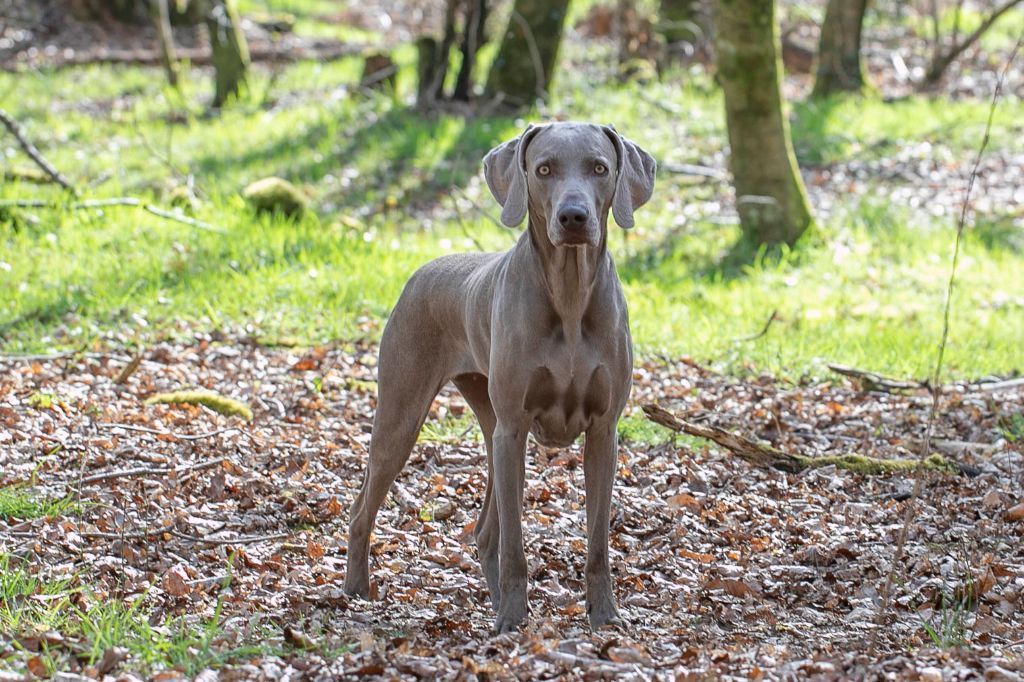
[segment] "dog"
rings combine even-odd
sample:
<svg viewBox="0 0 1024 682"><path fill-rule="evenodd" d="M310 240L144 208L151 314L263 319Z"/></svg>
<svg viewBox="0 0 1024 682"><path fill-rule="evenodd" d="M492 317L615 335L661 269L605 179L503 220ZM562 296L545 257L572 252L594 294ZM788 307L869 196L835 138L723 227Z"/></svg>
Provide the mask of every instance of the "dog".
<svg viewBox="0 0 1024 682"><path fill-rule="evenodd" d="M585 433L584 470L588 547L585 571L587 614L592 628L621 623L613 592L608 553L609 514L617 459L617 422L630 394L633 357L626 302L607 244L609 212L622 229L634 226L634 211L651 198L656 167L653 157L609 126L568 122L528 126L521 135L491 150L483 160L487 185L501 207L501 223L513 228L528 218L527 228L512 249L503 253L469 253L444 256L421 267L408 281L383 331L378 367L378 403L374 419L367 470L351 511L345 592L364 597L369 595L368 545L375 518L389 488L408 459L435 395L449 380L459 389L478 419L486 443L488 475L482 511L475 528L478 555L496 614L495 632L514 631L527 617L527 564L523 547L522 520L527 434L549 447L565 447Z"/></svg>

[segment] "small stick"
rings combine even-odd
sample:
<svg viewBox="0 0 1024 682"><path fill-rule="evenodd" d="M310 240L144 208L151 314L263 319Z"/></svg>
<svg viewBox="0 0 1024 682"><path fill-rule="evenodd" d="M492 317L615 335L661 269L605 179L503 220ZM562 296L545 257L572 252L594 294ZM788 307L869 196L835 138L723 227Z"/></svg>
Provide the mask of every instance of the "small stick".
<svg viewBox="0 0 1024 682"><path fill-rule="evenodd" d="M234 538L213 538L213 539L187 535L174 530L169 530L170 534L180 539L212 546L219 546L237 544L249 544L259 542L270 541L289 538L291 533L281 533L263 536L241 536Z"/></svg>
<svg viewBox="0 0 1024 682"><path fill-rule="evenodd" d="M76 196L77 192L69 180L44 158L39 151L25 135L18 123L4 110L0 108L0 120L16 139L23 150L42 170L58 184Z"/></svg>
<svg viewBox="0 0 1024 682"><path fill-rule="evenodd" d="M140 365L142 360L142 353L138 351L122 369L114 380L114 385L122 385L136 372Z"/></svg>
<svg viewBox="0 0 1024 682"><path fill-rule="evenodd" d="M732 339L734 343L750 341L756 340L766 335L769 330L772 323L779 319L778 310L776 309L770 314L763 327L759 332L753 334Z"/></svg>
<svg viewBox="0 0 1024 682"><path fill-rule="evenodd" d="M225 458L218 458L180 469L168 468L152 468L140 467L96 474L82 479L77 482L82 485L120 478L148 475L164 475L172 473L176 475L198 471L219 465L223 462Z"/></svg>
<svg viewBox="0 0 1024 682"><path fill-rule="evenodd" d="M175 432L119 423L97 423L96 427L107 429L120 428L125 430L152 434L162 436L169 436L179 440L191 441L204 439L225 433L240 430L238 427L227 427L208 432L197 434L182 434Z"/></svg>

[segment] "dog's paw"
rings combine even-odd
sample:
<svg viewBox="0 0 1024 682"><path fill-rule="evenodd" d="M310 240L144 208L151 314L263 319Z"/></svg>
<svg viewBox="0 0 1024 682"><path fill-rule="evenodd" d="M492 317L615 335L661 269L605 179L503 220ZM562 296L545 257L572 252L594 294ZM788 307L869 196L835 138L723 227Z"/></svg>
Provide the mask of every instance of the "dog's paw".
<svg viewBox="0 0 1024 682"><path fill-rule="evenodd" d="M344 592L348 595L368 599L370 598L370 584L368 576L357 576L350 574L346 576L343 588Z"/></svg>
<svg viewBox="0 0 1024 682"><path fill-rule="evenodd" d="M498 611L498 615L495 623L494 630L494 634L503 634L516 631L522 625L526 618L527 612L526 603L514 605L503 605Z"/></svg>
<svg viewBox="0 0 1024 682"><path fill-rule="evenodd" d="M599 607L595 606L588 608L588 613L590 624L592 630L597 630L603 627L620 627L625 624L614 603L610 601Z"/></svg>

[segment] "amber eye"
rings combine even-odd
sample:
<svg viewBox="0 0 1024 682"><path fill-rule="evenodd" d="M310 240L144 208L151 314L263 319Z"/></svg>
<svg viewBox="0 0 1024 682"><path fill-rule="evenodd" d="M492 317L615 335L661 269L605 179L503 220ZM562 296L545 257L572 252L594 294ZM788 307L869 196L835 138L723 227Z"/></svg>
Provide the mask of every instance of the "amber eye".
<svg viewBox="0 0 1024 682"><path fill-rule="evenodd" d="M549 166L545 164L538 167L537 170L537 174L541 176L549 176L551 171Z"/></svg>
<svg viewBox="0 0 1024 682"><path fill-rule="evenodd" d="M599 175L604 175L607 171L607 167L599 163L594 165L594 172Z"/></svg>

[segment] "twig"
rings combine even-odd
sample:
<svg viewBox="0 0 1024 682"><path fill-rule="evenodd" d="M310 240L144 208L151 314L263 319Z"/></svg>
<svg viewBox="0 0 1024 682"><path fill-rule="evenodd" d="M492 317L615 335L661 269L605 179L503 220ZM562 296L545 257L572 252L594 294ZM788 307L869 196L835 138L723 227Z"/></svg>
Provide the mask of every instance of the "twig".
<svg viewBox="0 0 1024 682"><path fill-rule="evenodd" d="M171 526L167 526L156 529L119 533L115 533L92 531L76 531L79 536L88 538L118 540L133 539L144 539L164 534L171 531Z"/></svg>
<svg viewBox="0 0 1024 682"><path fill-rule="evenodd" d="M928 388L927 384L918 381L894 379L869 371L838 364L829 363L828 368L835 372L861 381L865 390L876 390L887 392Z"/></svg>
<svg viewBox="0 0 1024 682"><path fill-rule="evenodd" d="M127 424L117 423L97 423L96 427L107 429L119 428L131 431L146 433L150 433L155 435L172 437L178 440L191 441L199 440L234 431L240 431L239 427L227 427L208 432L196 434L183 434L175 432Z"/></svg>
<svg viewBox="0 0 1024 682"><path fill-rule="evenodd" d="M106 199L89 200L67 204L62 204L41 200L30 199L24 200L0 200L0 206L5 206L21 208L42 208L80 210L117 206L140 208L156 216L203 230L226 235L226 230L208 223L160 208L154 205L145 203L135 197L117 197Z"/></svg>
<svg viewBox="0 0 1024 682"><path fill-rule="evenodd" d="M141 364L142 358L142 352L137 352L125 366L121 370L118 374L113 383L116 385L122 385L135 373Z"/></svg>
<svg viewBox="0 0 1024 682"><path fill-rule="evenodd" d="M112 471L86 477L78 481L79 485L101 482L114 479L148 475L155 476L162 476L173 473L175 476L198 471L220 465L225 458L217 458L194 465L178 469L172 468L163 468L141 467Z"/></svg>
<svg viewBox="0 0 1024 682"><path fill-rule="evenodd" d="M263 536L241 536L234 538L205 538L197 536L192 536L173 530L169 530L170 534L177 538L203 544L214 546L218 546L238 544L249 544L259 542L270 541L289 538L292 533L281 533Z"/></svg>
<svg viewBox="0 0 1024 682"><path fill-rule="evenodd" d="M4 110L0 108L0 120L16 139L23 150L39 167L59 185L76 196L77 192L69 180L44 158L40 152L24 134L24 132L15 120Z"/></svg>
<svg viewBox="0 0 1024 682"><path fill-rule="evenodd" d="M972 192L978 175L983 155L989 143L996 108L1009 68L1016 58L1024 39L1024 32L1018 39L997 81L991 101L984 133L968 181L957 225L951 266L944 303L942 332L932 376L932 385L937 387L941 375L949 333L952 302L960 254ZM905 511L897 541L893 560L888 571L868 649L868 658L875 656L880 631L891 606L893 588L896 572L904 560L906 542L910 526L914 523L917 505L923 486L923 476L917 476ZM924 461L930 450L939 405L940 391L933 391L924 440L921 447L920 459Z"/></svg>
<svg viewBox="0 0 1024 682"><path fill-rule="evenodd" d="M731 341L735 343L756 340L766 335L769 330L772 323L778 319L778 309L772 311L761 330L759 332L745 336L733 338Z"/></svg>
<svg viewBox="0 0 1024 682"><path fill-rule="evenodd" d="M506 226L490 212L481 206L462 189L458 187L452 188L464 199L469 202L474 209L481 215L500 228L504 232L508 233L514 230Z"/></svg>

